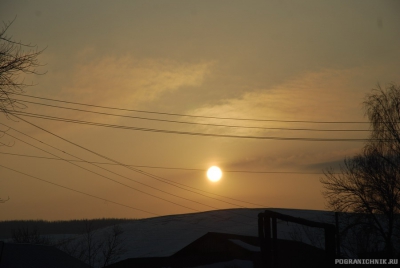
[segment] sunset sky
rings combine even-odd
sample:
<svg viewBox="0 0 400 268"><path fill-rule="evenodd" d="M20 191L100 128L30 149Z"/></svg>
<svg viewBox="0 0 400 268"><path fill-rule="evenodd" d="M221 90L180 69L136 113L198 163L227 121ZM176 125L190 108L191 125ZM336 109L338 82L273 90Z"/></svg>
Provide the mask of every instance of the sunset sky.
<svg viewBox="0 0 400 268"><path fill-rule="evenodd" d="M335 1L209 1L205 0L183 1L22 1L0 0L0 17L4 24L16 19L7 32L14 40L37 45L43 52L38 59L44 65L37 69L43 76L21 75L25 82L34 85L25 89L26 96L14 96L20 100L90 111L135 117L131 118L64 109L25 102L23 112L103 124L132 127L129 130L19 116L32 124L0 114L0 131L8 130L0 141L10 146L0 146L0 198L10 200L0 205L0 220L23 219L63 220L68 219L114 217L137 218L239 207L268 207L314 209L327 209L319 180L324 169L337 166L346 157L350 157L360 151L364 142L348 140L368 138L368 131L314 131L319 130L368 130L370 125L363 123L317 123L322 122L367 122L362 103L365 97L377 84L400 83L400 1L341 0ZM101 175L94 174L61 160L45 151L70 160L77 156L85 161L106 163L110 161L65 141L67 140L126 165L154 167L133 167L151 175L147 176L119 165L96 164L114 173L83 162L72 162ZM215 164L223 170L223 177L218 183L207 180L206 169ZM123 109L108 109L33 98L29 96ZM192 124L141 119L137 117L185 122ZM148 111L153 113L135 112L126 110ZM308 123L282 121L314 121ZM281 138L301 138L289 141Z"/></svg>

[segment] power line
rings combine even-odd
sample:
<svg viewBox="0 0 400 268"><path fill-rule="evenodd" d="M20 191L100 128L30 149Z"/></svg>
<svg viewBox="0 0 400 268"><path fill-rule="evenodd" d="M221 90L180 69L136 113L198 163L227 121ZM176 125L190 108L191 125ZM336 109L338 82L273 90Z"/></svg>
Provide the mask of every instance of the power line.
<svg viewBox="0 0 400 268"><path fill-rule="evenodd" d="M41 97L18 93L11 93L17 95L33 98L51 101L71 104L92 107L107 109L144 113L164 115L175 116L189 117L198 118L219 119L228 120L249 121L266 122L273 122L296 123L301 123L336 124L369 124L369 122L355 121L323 121L301 120L286 120L264 119L237 118L224 117L204 116L191 115L175 113L171 113L151 111L140 110L120 108L104 106L82 103L68 101L49 98Z"/></svg>
<svg viewBox="0 0 400 268"><path fill-rule="evenodd" d="M61 160L68 162L73 165L97 175L124 186L137 191L156 198L179 206L185 208L192 210L192 211L201 212L200 210L194 209L174 202L154 195L141 190L139 190L128 185L122 183L100 174L70 162L69 161L47 151L31 144L16 137L8 133L4 133L22 142L40 150L57 157ZM215 209L219 210L219 208L186 198L173 194L167 192L140 182L133 180L104 168L98 166L94 164L93 165L114 174L125 178L132 181L146 186L162 192L167 194L199 204ZM9 127L10 128L37 141L47 145L66 154L70 155L79 159L81 158L68 153L48 144L30 136L13 128ZM246 208L226 201L221 201L226 203L244 208ZM248 216L237 213L231 212L231 213L247 217ZM232 221L243 224L248 225L247 223L236 221ZM210 197L210 198L218 200L218 199Z"/></svg>
<svg viewBox="0 0 400 268"><path fill-rule="evenodd" d="M203 212L183 205L180 205L174 202L164 199L134 188L124 184L92 171L70 162L69 160L60 157L47 151L29 143L18 138L4 131L3 133L35 148L59 158L59 160L63 160L71 164L88 171L94 174L101 176L117 183L135 190L168 202L182 207L190 209L197 212ZM35 177L29 175L25 173L19 172L13 169L5 167L0 165L0 166L14 171L43 181L52 184L71 190L91 196L105 201L109 201L107 199L101 198L70 188ZM64 153L79 159L82 159L78 157L61 150L55 147L37 139L27 134L17 130L2 123L0 124L4 125L10 129L12 129L17 132L29 137L35 140L51 147ZM207 206L214 209L220 210L220 208L215 207L204 204L200 202L195 201L175 195L168 193L171 195L178 197L200 204ZM246 225L250 225L248 223L234 220L230 220L230 221ZM118 174L106 169L100 167L96 165L95 166L108 171L114 174L124 177L124 176ZM242 216L249 217L249 216L233 212L229 213ZM154 187L149 186L150 187L163 192L167 194L167 192L160 190ZM151 213L157 216L162 216L158 214ZM223 202L231 204L233 203L223 201ZM111 203L120 204L115 202L111 201ZM138 182L139 183L147 186L146 184ZM153 174L147 173L151 176ZM239 207L246 208L246 207L239 206ZM138 181L132 180L130 180L136 182ZM145 212L145 210L140 210ZM88 163L90 162L84 161ZM215 199L215 198L209 197Z"/></svg>
<svg viewBox="0 0 400 268"><path fill-rule="evenodd" d="M121 206L129 208L135 210L139 211L158 216L160 216L160 215L155 213L140 209L127 205L113 201L100 197L90 194L71 188L52 182L48 181L32 175L10 168L0 164L0 167L10 170L15 172L35 179L41 181L69 190L75 192L97 199L115 204Z"/></svg>
<svg viewBox="0 0 400 268"><path fill-rule="evenodd" d="M117 183L150 196L155 197L164 201L186 208L199 212L201 211L185 206L176 203L154 195L148 193L129 186L112 179L108 177L82 167L73 163L66 159L64 159L45 150L28 143L17 138L8 133L4 133L29 145L52 155L60 159L68 162L78 167ZM153 189L157 190L170 195L196 203L215 209L220 209L220 208L212 206L196 201L173 194L170 193L137 181L104 168L92 163L92 165L129 180L146 186ZM186 189L165 181L166 179L161 178L152 174L136 169L132 169L132 170L153 178L157 180L196 194L200 195L232 205L239 207L246 208L242 206L213 197L207 196L203 194ZM30 136L11 127L7 126L11 129L29 137L35 140L62 152L69 155L84 161L84 162L89 163L89 162L71 154L61 150L55 147L37 139ZM33 124L33 125L41 129L41 128ZM250 202L240 201L243 202L248 203ZM26 121L21 118L20 118L21 120ZM25 121L30 124L32 123Z"/></svg>
<svg viewBox="0 0 400 268"><path fill-rule="evenodd" d="M107 160L124 167L149 177L155 179L164 183L169 184L181 189L200 195L223 202L231 204L231 203L212 197L187 189L180 187L179 185L202 192L209 194L236 201L249 204L264 207L266 206L236 199L221 195L209 192L193 187L180 183L169 180L138 169L133 168L120 162L86 148L80 145L66 139L58 135L39 126L19 117L15 115L13 115L17 118L43 131L64 141L84 150L96 155ZM235 204L234 204L232 205L243 207ZM26 136L28 134L22 133ZM71 155L76 158L78 157ZM34 139L36 138L30 137ZM60 149L54 148L58 150ZM63 152L65 151L59 150ZM16 131L18 130L13 129ZM50 146L52 145L47 145Z"/></svg>
<svg viewBox="0 0 400 268"><path fill-rule="evenodd" d="M201 210L194 209L177 203L146 192L122 183L103 175L70 162L70 161L57 156L45 150L33 145L14 136L6 132L5 134L14 138L33 147L52 155L57 157L61 160L65 161L80 168L102 177L134 190L142 193L173 204L185 208L198 212ZM176 197L202 205L206 206L213 209L221 209L216 207L212 206L196 201L186 198L164 191L152 186L137 181L124 176L117 173L101 167L92 163L92 165L124 178L129 180L159 191ZM10 128L33 139L49 146L57 150L61 151L57 148L39 140L17 130L13 128ZM218 200L226 203L244 208L244 207L228 202L214 198L210 197L210 198ZM63 153L67 154L82 160L84 162L89 163L91 162L85 161L80 158L66 152L62 151Z"/></svg>
<svg viewBox="0 0 400 268"><path fill-rule="evenodd" d="M18 138L8 133L4 133L7 135L13 138L31 146L42 151L57 157L61 160L68 162L73 165L85 170L89 172L97 175L126 187L131 189L153 197L178 206L191 210L195 211L200 212L200 210L197 210L177 203L160 197L146 192L130 186L126 184L120 182L116 180L110 178L106 176L73 163L69 161L47 151L29 143ZM18 131L18 132L28 136L29 137L47 145L47 144L28 135L24 133ZM130 180L145 185L144 183L141 183L131 179L128 180ZM107 170L108 171L114 174L118 175L120 175L111 171ZM70 154L63 151L61 151L67 154ZM154 187L148 186L155 189L157 189ZM164 192L165 191L159 190L160 191ZM174 196L179 197L179 196L174 195ZM94 165L98 167L97 165L93 164Z"/></svg>
<svg viewBox="0 0 400 268"><path fill-rule="evenodd" d="M311 138L291 137L269 136L252 136L248 135L244 136L240 135L215 134L195 132L179 131L159 129L148 128L144 128L128 126L100 123L64 118L57 117L25 112L6 110L7 113L15 115L19 115L36 118L55 121L72 123L86 125L98 126L110 128L123 129L128 130L161 133L175 134L197 136L199 136L229 138L253 139L264 140L275 140L294 141L298 141L339 142L362 142L371 141L370 139L348 138Z"/></svg>
<svg viewBox="0 0 400 268"><path fill-rule="evenodd" d="M321 175L325 173L317 172L296 172L274 171L261 171L239 170L223 170L224 173L243 173L266 174L288 174L311 175ZM143 165L130 165L130 164L126 166L137 167L146 168L159 169L176 170L195 171L199 171L203 172L207 170L207 169L190 168L170 167L153 166ZM25 157L42 159L51 160L62 160L64 161L68 159L62 159L57 158L47 157L32 155L18 154L12 153L0 152L0 154L4 154ZM99 164L108 165L120 165L115 163L97 162L88 161L82 160L77 160L69 159L67 160L73 162L78 162Z"/></svg>
<svg viewBox="0 0 400 268"><path fill-rule="evenodd" d="M120 203L107 199L100 197L81 191L62 185L53 182L25 173L5 166L1 164L0 163L0 167L7 169L26 176L46 183L74 192L87 196L100 200L111 203L117 205L132 209L133 210L144 212L150 214L157 216L162 216L162 215L144 210ZM197 223L188 223L190 224L198 226L202 226L208 228L211 226L207 226L203 224ZM230 219L227 220L238 223L243 223L241 222L235 221ZM233 213L243 216L245 216L237 213ZM248 225L250 224L245 224Z"/></svg>
<svg viewBox="0 0 400 268"><path fill-rule="evenodd" d="M202 211L195 209L174 202L137 189L110 178L88 169L73 163L56 155L38 147L20 139L8 133L4 132L5 134L33 147L47 153L52 155L73 165L97 175L124 186L137 191L156 198L179 206L185 208L198 212ZM202 205L206 206L210 208L220 210L220 208L212 206L196 201L173 194L167 192L159 189L155 187L137 181L109 170L101 167L95 164L91 164L99 168L107 171L111 173L127 179L134 182L141 184L164 193ZM2 123L0 123L11 129L28 137L44 144L64 153L79 159L82 160L82 159L67 152L59 149L51 145L37 139L27 134L17 130ZM163 182L182 189L213 199L236 206L243 208L247 208L242 206L225 201L212 197L206 196L202 194L189 190L180 187L167 182L161 181ZM155 175L136 169L132 169L135 171L153 178L160 181L162 180L157 179ZM248 217L248 216L237 213L232 212L231 213L243 216ZM236 221L232 221L243 224L248 225L247 223ZM89 163L87 160L83 162Z"/></svg>
<svg viewBox="0 0 400 268"><path fill-rule="evenodd" d="M302 128L293 128L271 127L247 126L230 125L220 124L201 123L195 122L182 121L161 119L141 117L137 116L123 115L109 113L92 111L74 108L55 105L48 104L29 101L17 99L15 99L16 101L55 108L64 109L82 112L89 113L119 117L135 119L154 121L163 122L185 124L196 125L209 126L220 127L237 128L252 129L275 130L303 131L328 132L368 132L371 130L349 129L324 129Z"/></svg>

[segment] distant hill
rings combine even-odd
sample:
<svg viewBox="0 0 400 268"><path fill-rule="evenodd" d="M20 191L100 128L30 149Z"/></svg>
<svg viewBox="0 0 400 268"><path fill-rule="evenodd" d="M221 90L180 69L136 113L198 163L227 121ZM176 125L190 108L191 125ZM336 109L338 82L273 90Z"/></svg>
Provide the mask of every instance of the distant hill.
<svg viewBox="0 0 400 268"><path fill-rule="evenodd" d="M122 237L122 247L126 250L111 263L114 263L131 258L143 258L166 257L171 256L199 238L210 232L258 237L258 214L265 211L265 208L227 209L185 214L171 215L142 219L100 219L92 220L97 228L103 228L95 233L94 240L104 239L104 233L110 233L113 225L118 224L123 232ZM43 235L58 235L62 237L69 234L82 234L85 224L84 220L50 222L46 221L12 221L0 222L0 229L3 237L10 237L11 230L17 228L35 228ZM301 241L316 247L320 247L323 235L323 230L311 229L309 234L304 232L308 230L299 229L295 224L278 221L278 238ZM268 209L284 214L316 221L334 223L334 213L326 211L287 209L272 209ZM74 249L73 243L79 243L80 235L71 242Z"/></svg>
<svg viewBox="0 0 400 268"><path fill-rule="evenodd" d="M0 221L0 239L6 239L11 238L13 230L23 229L27 229L31 231L37 230L40 235L61 234L80 234L84 232L85 221L92 222L95 229L99 229L119 224L127 223L137 220L135 219L128 219L106 218L100 219L92 219L88 220L82 219L78 220L58 221L31 220L20 220L4 221Z"/></svg>
<svg viewBox="0 0 400 268"><path fill-rule="evenodd" d="M104 241L104 234L112 233L113 225L119 225L121 232L121 247L125 250L109 264L133 258L167 258L173 255L208 233L215 233L255 237L257 241L258 233L258 214L264 212L266 208L243 208L241 209L226 209L184 214L169 215L143 219L99 219L89 220L95 229L100 229L93 236L94 241ZM0 222L0 237L4 239L10 237L13 229L24 228L31 230L36 230L42 235L55 235L50 238L56 242L63 239L73 247L85 238L84 231L87 220L53 221L29 220L31 221L6 221ZM315 248L324 249L324 232L323 228L306 227L295 223L277 220L277 235L278 239L305 243ZM335 224L335 214L330 211L326 211L291 209L268 208L273 211L294 217L325 223ZM354 254L351 252L358 252L358 247L367 245L364 240L374 236L367 236L361 231L361 237L356 233L348 235L348 241L341 240L341 253ZM340 228L345 228L347 215L341 214L338 219Z"/></svg>

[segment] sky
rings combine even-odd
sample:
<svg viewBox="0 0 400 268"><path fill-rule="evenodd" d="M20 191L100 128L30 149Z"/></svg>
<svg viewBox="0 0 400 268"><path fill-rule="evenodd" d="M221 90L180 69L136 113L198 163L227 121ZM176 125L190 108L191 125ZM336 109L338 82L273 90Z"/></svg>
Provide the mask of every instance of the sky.
<svg viewBox="0 0 400 268"><path fill-rule="evenodd" d="M367 123L341 123L331 124L314 122L369 122L364 114L363 99L379 84L384 87L390 83L400 84L400 2L387 0L331 1L119 1L22 1L0 0L0 17L3 23L13 22L7 33L16 41L37 45L39 50L44 49L38 59L43 65L36 70L43 75L21 75L17 78L33 85L25 88L25 96L14 96L26 105L23 112L103 124L132 127L127 129L64 122L20 115L21 120L0 114L1 131L6 131L0 141L8 146L0 146L0 198L10 200L0 205L0 220L29 219L61 220L88 218L138 218L240 207L291 208L327 210L320 179L328 167L336 168L347 157L352 157L362 149L364 142L347 140L368 138L369 131L331 131L336 130L369 130ZM215 184L206 179L206 169L215 164L223 170L223 178ZM28 96L123 109L106 109L34 98ZM95 166L86 162L70 162L48 158L78 159L89 162L114 163ZM92 113L61 108L59 106L102 113ZM130 170L126 165L145 166ZM282 121L314 121L312 123ZM146 111L153 113L135 112L126 110ZM336 141L322 141L317 139L332 139Z"/></svg>

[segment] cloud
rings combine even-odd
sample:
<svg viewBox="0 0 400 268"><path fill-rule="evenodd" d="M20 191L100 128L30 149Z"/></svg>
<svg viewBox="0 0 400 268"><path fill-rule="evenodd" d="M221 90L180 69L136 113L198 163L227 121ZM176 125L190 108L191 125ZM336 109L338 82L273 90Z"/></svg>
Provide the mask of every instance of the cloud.
<svg viewBox="0 0 400 268"><path fill-rule="evenodd" d="M296 150L295 147L293 151L289 152L285 150L280 151L277 147L271 155L269 150L255 154L246 156L227 163L225 164L229 169L236 170L257 170L280 171L290 171L313 172L322 172L323 169L330 167L336 168L341 164L346 157L350 157L359 152L359 148L334 149L317 151L309 150Z"/></svg>
<svg viewBox="0 0 400 268"><path fill-rule="evenodd" d="M76 69L72 77L73 84L63 89L64 94L72 95L74 99L79 99L80 101L97 104L116 105L122 107L132 107L144 102L150 102L161 97L164 93L175 91L185 86L200 86L211 67L212 63L183 64L169 60L156 60L152 59L144 60L137 60L131 56L127 56L118 58L109 56L96 61L82 63Z"/></svg>
<svg viewBox="0 0 400 268"><path fill-rule="evenodd" d="M186 112L196 115L238 118L250 118L284 120L337 121L367 121L362 110L362 102L365 95L374 84L362 79L369 76L372 70L364 68L354 68L356 69L339 70L331 69L318 72L311 72L289 79L285 82L268 88L255 89L235 97L220 99L219 103L207 104ZM321 172L326 163L343 159L347 156L352 156L359 151L363 144L359 142L335 142L263 141L228 139L218 140L225 152L229 150L235 157L225 163L230 169L305 171ZM352 132L312 131L242 128L229 128L205 126L191 127L196 131L220 134L309 138L368 138L368 132ZM329 130L330 129L368 129L368 125L362 124L318 124L267 122L258 122L206 119L201 119L197 122L245 126L273 128L300 128Z"/></svg>
<svg viewBox="0 0 400 268"><path fill-rule="evenodd" d="M122 57L105 56L100 58L96 57L95 49L88 47L77 53L76 65L54 75L52 79L61 84L59 91L49 85L44 88L52 88L48 92L52 98L97 105L133 109L139 109L150 103L161 99L164 94L171 93L184 88L200 86L212 68L213 62L181 63L176 61L159 59L136 59L129 55ZM41 106L32 106L31 112L81 120L115 123L120 119L87 113L60 109L48 108ZM81 109L92 109L85 107L75 107Z"/></svg>
<svg viewBox="0 0 400 268"><path fill-rule="evenodd" d="M208 105L190 111L191 114L209 116L214 116L234 118L249 118L283 120L337 121L364 121L361 103L367 89L359 87L353 87L351 81L361 70L356 69L354 70L326 70L319 72L307 73L270 88L254 89L253 91L244 93L238 97L232 98L222 99L218 104ZM219 120L218 123L226 123L240 125L269 127L320 128L348 128L348 125L337 126L329 125L320 125L268 122L229 121L225 120ZM221 130L225 132L256 135L265 134L284 134L287 136L304 136L303 133L310 137L309 132L250 129L236 129L229 128ZM323 133L312 133L318 136L327 136L333 134L325 132ZM218 122L215 120L206 120L204 119L200 122Z"/></svg>
<svg viewBox="0 0 400 268"><path fill-rule="evenodd" d="M193 87L200 86L207 77L214 64L213 62L183 63L171 60L159 59L137 59L128 55L121 57L107 56L99 57L95 49L87 47L70 57L74 59L72 66L66 65L46 75L47 80L39 81L41 87L31 92L39 96L75 102L86 103L96 105L134 109L148 109L143 107L160 100L166 94ZM111 124L136 125L146 123L142 120L138 121L133 120L122 122L121 118L88 113L29 104L27 112L80 120L106 123ZM61 131L80 131L82 125L43 120L39 120L39 124L46 124L46 129ZM50 103L54 105L66 106L81 109L124 114L120 111L99 110L94 108L57 103ZM49 65L56 65L60 63L56 55L48 56Z"/></svg>

